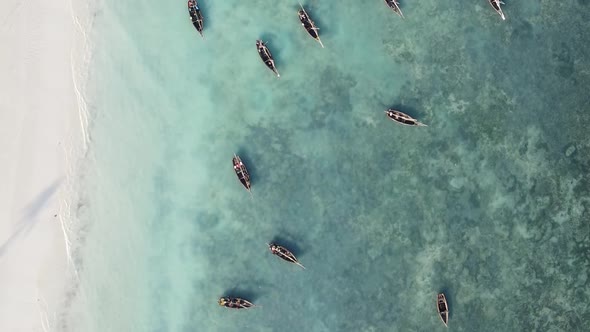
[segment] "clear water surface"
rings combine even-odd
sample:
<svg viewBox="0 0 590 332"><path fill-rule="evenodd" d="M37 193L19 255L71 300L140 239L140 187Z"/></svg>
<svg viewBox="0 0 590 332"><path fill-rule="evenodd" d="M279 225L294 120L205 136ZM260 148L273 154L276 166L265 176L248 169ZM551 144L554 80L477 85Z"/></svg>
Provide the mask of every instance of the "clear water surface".
<svg viewBox="0 0 590 332"><path fill-rule="evenodd" d="M386 8L382 0L306 1L306 7L319 26L325 50L308 36L297 21L297 1L199 1L206 21L203 40L189 22L185 1L104 1L96 13L89 103L92 115L90 133L92 141L81 180L84 190L77 212L81 222L79 259L80 277L63 328L78 331L441 331L445 329L436 313L436 293L446 292L451 312L448 331L584 331L590 319L589 257L590 147L587 130L590 123L590 9L588 1L507 1L503 22L485 0L445 2L430 0L402 2L405 21ZM240 186L230 167L233 152L241 155L252 173L253 197ZM265 244L274 239L292 248L307 269L303 270L271 255ZM400 126L386 119L383 110L395 106L430 126L417 128ZM259 60L254 40L267 40L282 77L278 80ZM261 306L247 311L231 311L215 304L221 295L242 296Z"/></svg>

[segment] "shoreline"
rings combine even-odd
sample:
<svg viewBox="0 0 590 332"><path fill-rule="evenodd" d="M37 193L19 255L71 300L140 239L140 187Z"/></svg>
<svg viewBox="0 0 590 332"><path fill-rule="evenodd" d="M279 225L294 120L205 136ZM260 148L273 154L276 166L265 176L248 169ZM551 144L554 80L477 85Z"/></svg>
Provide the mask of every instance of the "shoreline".
<svg viewBox="0 0 590 332"><path fill-rule="evenodd" d="M78 16L80 8L73 9L71 1L61 0L49 3L38 1L23 3L16 0L10 0L4 7L9 9L0 18L0 35L6 42L5 49L10 51L0 56L0 69L5 74L0 81L0 90L4 92L0 99L0 173L5 177L0 192L0 308L0 331L51 331L57 329L66 299L68 281L75 274L70 255L69 240L72 211L75 207L77 171L87 145L87 116L80 85L86 77L82 74L88 61L87 40ZM29 14L35 11L45 12L41 20Z"/></svg>

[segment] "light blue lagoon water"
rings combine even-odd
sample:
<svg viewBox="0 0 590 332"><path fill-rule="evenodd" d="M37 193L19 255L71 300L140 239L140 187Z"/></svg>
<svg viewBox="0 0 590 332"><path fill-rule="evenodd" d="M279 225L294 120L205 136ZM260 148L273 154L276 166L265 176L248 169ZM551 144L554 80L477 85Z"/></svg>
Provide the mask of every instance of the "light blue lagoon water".
<svg viewBox="0 0 590 332"><path fill-rule="evenodd" d="M76 214L80 220L79 279L62 326L68 331L429 331L445 329L436 313L436 293L445 291L451 308L449 331L584 331L590 319L590 233L588 213L590 206L590 144L587 133L590 122L590 14L588 1L509 1L504 8L507 20L503 22L485 0L468 2L402 1L405 21L387 9L383 1L307 1L306 8L318 24L325 50L310 38L297 21L297 1L200 1L205 20L204 41L190 24L185 2L104 0L96 14L93 36L95 43L88 98L92 119L89 131L92 140L81 180L84 191ZM241 187L230 165L234 151L242 156L253 177L253 198ZM265 244L274 239L292 248L307 269L303 270L271 255ZM416 129L389 122L382 111L393 106L430 125ZM278 79L261 63L254 45L258 37L268 41L282 78ZM222 295L242 296L261 306L244 312L220 308L215 301Z"/></svg>

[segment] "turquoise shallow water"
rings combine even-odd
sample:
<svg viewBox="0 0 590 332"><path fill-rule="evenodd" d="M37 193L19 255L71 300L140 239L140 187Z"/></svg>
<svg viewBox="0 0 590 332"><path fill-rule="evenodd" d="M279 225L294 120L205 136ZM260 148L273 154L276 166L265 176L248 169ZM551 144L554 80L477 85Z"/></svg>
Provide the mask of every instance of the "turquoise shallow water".
<svg viewBox="0 0 590 332"><path fill-rule="evenodd" d="M445 329L436 314L436 293L446 292L451 312L449 331L583 331L590 318L589 258L590 150L587 128L590 123L590 57L588 1L522 3L511 1L503 8L508 19L502 22L485 1L441 3L433 0L402 3L405 21L388 10L382 1L308 1L306 7L320 28L325 50L308 37L297 21L295 1L202 1L206 29L203 41L188 21L185 3L105 1L97 12L93 34L96 45L90 79L91 143L81 181L84 190L77 212L81 222L78 284L63 324L65 330L86 331L428 331ZM253 177L253 199L239 184L230 166L234 151L242 156ZM274 239L291 247L307 270L280 261L268 252L265 244ZM393 124L382 112L393 106L426 122L429 127L411 128ZM258 37L268 41L282 78L276 79L258 58L254 44ZM248 311L232 311L216 306L221 295L243 296L262 306Z"/></svg>

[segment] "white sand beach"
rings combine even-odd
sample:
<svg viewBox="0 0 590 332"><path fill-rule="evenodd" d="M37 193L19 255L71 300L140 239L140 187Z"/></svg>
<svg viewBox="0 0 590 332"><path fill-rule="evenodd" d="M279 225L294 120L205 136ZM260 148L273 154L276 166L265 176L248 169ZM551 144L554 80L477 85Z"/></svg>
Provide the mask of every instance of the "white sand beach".
<svg viewBox="0 0 590 332"><path fill-rule="evenodd" d="M67 0L41 1L5 0L0 15L0 39L3 43L0 55L0 155L0 174L2 178L0 188L0 331L56 331L59 318L58 311L63 306L69 265L67 257L66 237L63 225L67 224L69 204L73 196L71 187L76 161L85 147L84 128L85 118L79 108L75 68L83 62L76 58L81 52L74 48L83 37L74 17L71 2Z"/></svg>

